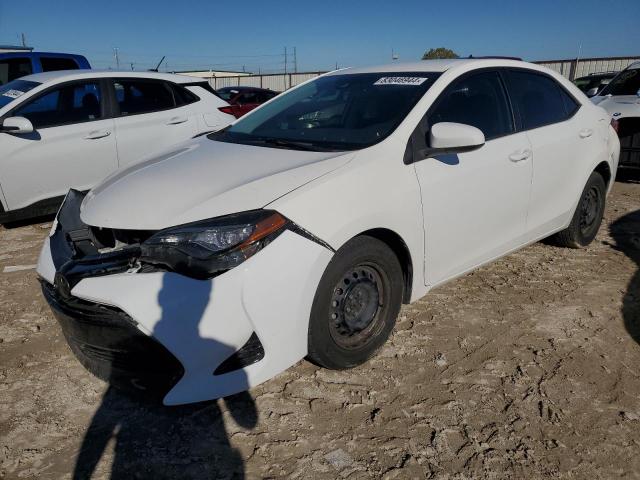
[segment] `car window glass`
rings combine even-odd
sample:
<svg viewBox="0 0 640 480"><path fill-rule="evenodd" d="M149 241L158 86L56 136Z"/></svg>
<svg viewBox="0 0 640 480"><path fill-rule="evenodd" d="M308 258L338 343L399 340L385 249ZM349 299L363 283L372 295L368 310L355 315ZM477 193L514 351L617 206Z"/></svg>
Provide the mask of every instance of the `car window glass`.
<svg viewBox="0 0 640 480"><path fill-rule="evenodd" d="M239 97L235 100L239 104L247 104L258 103L257 94L254 92L247 92L237 96Z"/></svg>
<svg viewBox="0 0 640 480"><path fill-rule="evenodd" d="M481 72L456 81L442 94L429 118L429 124L433 125L440 122L452 122L470 125L480 129L488 140L513 132L514 128L511 114L499 75L495 72Z"/></svg>
<svg viewBox="0 0 640 480"><path fill-rule="evenodd" d="M187 89L183 87L174 84L170 84L173 90L176 106L181 106L189 104L198 101L199 98L193 93Z"/></svg>
<svg viewBox="0 0 640 480"><path fill-rule="evenodd" d="M158 81L136 80L127 80L123 79L114 82L117 102L120 108L120 114L124 116L129 115L146 113L164 110L175 107L175 102L172 89L164 82Z"/></svg>
<svg viewBox="0 0 640 480"><path fill-rule="evenodd" d="M637 95L640 90L640 67L627 69L621 72L613 79L601 93L601 95Z"/></svg>
<svg viewBox="0 0 640 480"><path fill-rule="evenodd" d="M545 75L514 70L508 72L508 86L512 101L520 113L523 129L527 130L563 121L570 117L580 105L560 87L556 81Z"/></svg>
<svg viewBox="0 0 640 480"><path fill-rule="evenodd" d="M36 129L74 123L93 121L101 118L101 110L100 103L101 93L98 83L75 83L53 90L38 97L15 110L12 115L25 117L30 120Z"/></svg>
<svg viewBox="0 0 640 480"><path fill-rule="evenodd" d="M3 85L13 80L32 73L32 68L30 59L26 58L11 58L0 61L0 85Z"/></svg>
<svg viewBox="0 0 640 480"><path fill-rule="evenodd" d="M40 61L43 71L49 71L70 70L79 69L78 65L74 59L68 58L44 57L40 57Z"/></svg>

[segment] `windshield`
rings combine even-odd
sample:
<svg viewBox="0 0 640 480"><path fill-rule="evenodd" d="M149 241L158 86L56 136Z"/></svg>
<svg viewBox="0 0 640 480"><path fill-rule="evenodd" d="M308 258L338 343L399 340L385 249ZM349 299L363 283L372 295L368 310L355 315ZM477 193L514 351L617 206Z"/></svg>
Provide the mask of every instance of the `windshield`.
<svg viewBox="0 0 640 480"><path fill-rule="evenodd" d="M621 95L636 95L640 90L640 66L622 71L619 75L617 75L599 95L610 95L616 96Z"/></svg>
<svg viewBox="0 0 640 480"><path fill-rule="evenodd" d="M4 85L0 86L0 108L4 107L27 92L42 84L40 83L31 81L19 80L15 80Z"/></svg>
<svg viewBox="0 0 640 480"><path fill-rule="evenodd" d="M223 89L216 90L219 97L225 100L229 100L238 93L238 90L232 89L223 88Z"/></svg>
<svg viewBox="0 0 640 480"><path fill-rule="evenodd" d="M322 77L277 97L273 101L224 130L210 135L210 139L227 142L306 150L352 150L364 148L379 142L392 133L438 77L439 73L421 72L374 73L331 75Z"/></svg>

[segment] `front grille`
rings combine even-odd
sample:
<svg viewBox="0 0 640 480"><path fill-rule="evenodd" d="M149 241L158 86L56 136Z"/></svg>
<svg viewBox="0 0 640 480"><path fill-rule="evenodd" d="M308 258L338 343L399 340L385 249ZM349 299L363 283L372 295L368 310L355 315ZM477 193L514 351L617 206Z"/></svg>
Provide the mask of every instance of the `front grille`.
<svg viewBox="0 0 640 480"><path fill-rule="evenodd" d="M621 148L619 166L640 168L640 118L623 118L618 121L618 134L620 141Z"/></svg>
<svg viewBox="0 0 640 480"><path fill-rule="evenodd" d="M180 362L162 345L152 337L145 335L138 329L134 320L123 311L117 308L86 301L75 297L64 298L59 295L53 286L46 281L42 281L43 293L61 327L71 350L85 368L98 377L118 388L124 389L160 401L183 375L184 370Z"/></svg>

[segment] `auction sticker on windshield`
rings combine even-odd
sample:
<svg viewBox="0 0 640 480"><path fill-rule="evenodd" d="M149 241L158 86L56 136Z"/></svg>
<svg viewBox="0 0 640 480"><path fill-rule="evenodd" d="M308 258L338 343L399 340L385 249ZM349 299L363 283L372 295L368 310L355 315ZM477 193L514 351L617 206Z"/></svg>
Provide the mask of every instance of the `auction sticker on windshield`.
<svg viewBox="0 0 640 480"><path fill-rule="evenodd" d="M9 97L15 99L19 97L25 93L26 92L18 91L20 90L11 89L4 93L3 92L3 96Z"/></svg>
<svg viewBox="0 0 640 480"><path fill-rule="evenodd" d="M420 85L429 79L426 77L382 77L375 82L374 85L404 85L415 86Z"/></svg>

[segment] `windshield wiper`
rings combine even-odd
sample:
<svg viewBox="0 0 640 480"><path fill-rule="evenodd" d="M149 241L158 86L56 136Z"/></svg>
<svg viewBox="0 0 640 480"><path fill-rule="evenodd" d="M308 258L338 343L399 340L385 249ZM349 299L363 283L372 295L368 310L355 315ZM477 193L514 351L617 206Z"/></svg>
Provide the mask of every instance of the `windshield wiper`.
<svg viewBox="0 0 640 480"><path fill-rule="evenodd" d="M292 140L272 138L257 138L255 139L250 139L249 142L254 143L261 144L283 148L287 148L308 151L313 151L324 150L323 148L317 146L312 143L307 142L303 142Z"/></svg>

